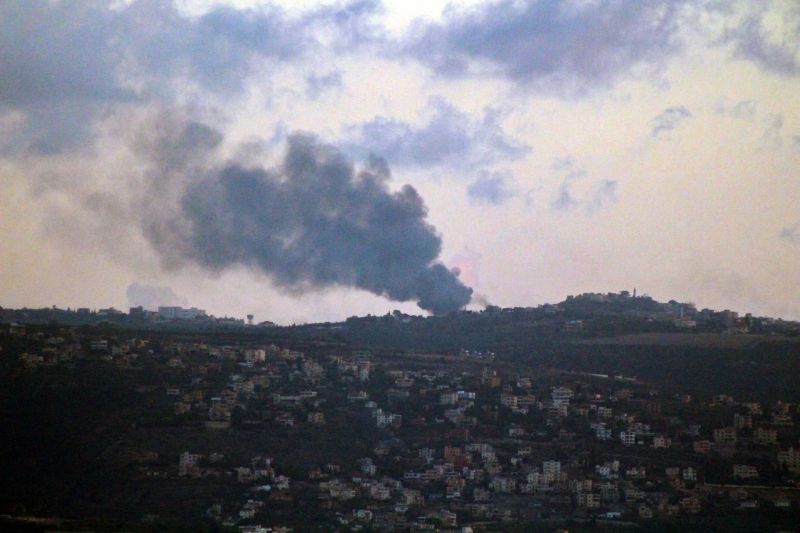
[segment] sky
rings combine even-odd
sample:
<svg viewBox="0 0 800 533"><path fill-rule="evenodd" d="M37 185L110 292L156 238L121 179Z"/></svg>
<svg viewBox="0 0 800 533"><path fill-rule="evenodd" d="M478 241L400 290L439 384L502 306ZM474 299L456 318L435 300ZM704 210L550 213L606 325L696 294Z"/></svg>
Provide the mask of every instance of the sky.
<svg viewBox="0 0 800 533"><path fill-rule="evenodd" d="M561 301L569 294L629 290L706 307L800 320L800 5L797 1L657 0L322 1L279 2L11 0L0 7L0 307L197 306L215 314L290 324L400 311L417 314L493 304L509 308Z"/></svg>

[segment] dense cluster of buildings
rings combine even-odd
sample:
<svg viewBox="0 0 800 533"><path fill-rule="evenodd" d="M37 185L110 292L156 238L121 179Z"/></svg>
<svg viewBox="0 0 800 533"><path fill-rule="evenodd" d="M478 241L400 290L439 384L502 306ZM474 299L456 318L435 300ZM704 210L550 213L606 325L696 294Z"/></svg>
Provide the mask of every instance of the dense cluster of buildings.
<svg viewBox="0 0 800 533"><path fill-rule="evenodd" d="M667 302L659 302L646 295L637 296L635 288L632 294L628 291L622 291L618 293L585 293L568 297L562 304L542 306L554 313L569 310L578 310L590 308L594 310L601 309L610 314L632 317L670 324L679 330L689 331L696 330L710 330L734 334L757 333L778 329L783 330L798 331L797 324L768 317L756 317L749 313L742 316L737 312L729 310L716 311L708 308L698 309L694 303L671 300ZM576 330L580 329L579 324L574 323L569 326Z"/></svg>
<svg viewBox="0 0 800 533"><path fill-rule="evenodd" d="M631 378L541 371L468 355L380 355L346 350L300 350L294 347L252 343L220 344L198 335L193 341L153 340L121 334L111 337L65 329L45 332L16 327L5 330L4 335L28 338L29 349L17 356L28 373L75 364L104 364L127 372L155 364L164 372L160 385L143 385L136 390L169 423L200 429L209 435L250 438L259 431L285 439L315 439L339 443L297 465L271 444L249 456L236 455L222 445L215 450L188 439L179 451L147 448L136 450L135 477L148 483L163 483L170 479L195 484L231 483L230 500L199 502L198 515L221 526L252 532L294 526L289 514L284 522L280 509L301 510L334 527L391 531L470 530L489 523L557 523L564 521L648 524L710 515L735 517L764 511L796 517L800 506L800 435L797 405L789 402L766 403L735 399L726 393L699 399L679 390L663 390Z"/></svg>
<svg viewBox="0 0 800 533"><path fill-rule="evenodd" d="M249 321L232 317L219 317L208 314L206 310L193 307L186 308L179 306L160 306L155 310L148 310L141 306L131 307L127 313L113 307L94 309L87 308L63 309L54 306L50 308L32 309L0 309L0 323L39 324L55 323L68 324L89 324L112 323L131 326L156 325L169 327L177 323L189 326L239 326L252 325L252 315L248 315ZM261 325L272 325L267 322Z"/></svg>

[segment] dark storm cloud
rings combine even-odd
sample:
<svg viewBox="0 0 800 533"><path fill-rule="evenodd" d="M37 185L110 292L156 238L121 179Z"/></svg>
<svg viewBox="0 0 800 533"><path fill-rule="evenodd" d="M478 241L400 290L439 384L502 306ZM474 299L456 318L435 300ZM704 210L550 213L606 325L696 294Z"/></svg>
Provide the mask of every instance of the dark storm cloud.
<svg viewBox="0 0 800 533"><path fill-rule="evenodd" d="M344 3L334 3L320 6L308 12L305 18L306 24L320 29L325 34L323 38L327 46L341 52L351 52L360 47L371 44L380 46L387 45L384 28L375 20L375 16L384 13L384 8L381 0L352 0Z"/></svg>
<svg viewBox="0 0 800 533"><path fill-rule="evenodd" d="M374 157L360 172L338 151L307 136L290 136L286 158L279 168L268 170L253 164L252 146L243 148L230 163L220 164L223 138L217 129L178 113L183 89L206 96L236 97L265 65L312 59L311 50L349 50L361 43L380 42L375 26L368 19L380 10L380 3L368 0L330 4L300 12L286 12L269 4L246 10L219 5L199 15L186 15L172 1L134 0L128 3L31 1L0 3L0 118L17 128L0 141L3 151L47 154L92 147L89 137L98 117L108 112L110 127L130 116L133 122L115 132L137 162L124 171L108 169L119 183L111 191L94 191L89 183L58 175L58 192L112 228L136 228L170 269L192 262L215 272L242 265L265 273L280 287L290 291L317 290L335 286L357 287L398 301L414 300L423 308L438 313L457 309L469 303L472 291L438 261L442 240L427 220L427 208L412 186L390 192L388 164ZM341 82L336 72L309 81L319 90ZM174 110L161 113L136 133L136 121L158 109ZM131 296L142 297L142 287L133 287ZM113 107L119 104L134 104L135 110Z"/></svg>
<svg viewBox="0 0 800 533"><path fill-rule="evenodd" d="M301 17L292 18L279 8L265 4L253 9L239 9L227 6L217 6L198 17L189 17L180 12L173 3L150 0L137 0L116 15L119 32L129 42L126 51L133 54L138 74L162 80L178 77L185 77L198 83L204 88L217 93L229 94L241 91L251 72L254 58L281 61L293 59L304 53L314 42L309 33L306 20Z"/></svg>
<svg viewBox="0 0 800 533"><path fill-rule="evenodd" d="M118 83L117 67L120 57L110 46L113 34L113 14L100 3L49 2L32 0L24 2L0 2L0 115L15 111L25 114L25 119L12 138L0 139L4 151L31 150L44 153L53 153L64 147L70 148L80 145L87 131L86 120L109 102L130 99L134 94Z"/></svg>
<svg viewBox="0 0 800 533"><path fill-rule="evenodd" d="M72 101L117 99L129 94L117 84L116 64L119 58L109 47L113 32L114 14L98 2L53 2L31 0L23 2L0 2L0 77L0 101L6 106L30 106L57 99Z"/></svg>
<svg viewBox="0 0 800 533"><path fill-rule="evenodd" d="M556 192L556 196L551 203L551 208L555 211L570 211L581 207L590 214L607 207L617 201L617 181L608 179L593 180L587 192L576 194L573 189L576 183L587 178L587 172L577 167L573 158L556 159L553 166L556 171L565 174Z"/></svg>
<svg viewBox="0 0 800 533"><path fill-rule="evenodd" d="M651 136L656 137L667 133L675 129L683 122L693 116L691 112L684 106L671 107L666 109L651 121L652 127L651 132Z"/></svg>
<svg viewBox="0 0 800 533"><path fill-rule="evenodd" d="M185 83L194 84L213 94L229 96L240 92L255 71L255 61L284 62L306 56L309 50L320 46L322 37L334 46L368 39L372 26L366 21L378 8L373 2L360 1L325 6L294 15L268 4L249 9L217 6L198 16L189 16L178 9L173 1L135 0L127 4L88 0L60 1L31 0L0 3L0 114L19 112L25 120L14 133L14 139L0 139L2 150L52 153L79 147L90 133L94 118L115 102L170 102L175 89Z"/></svg>
<svg viewBox="0 0 800 533"><path fill-rule="evenodd" d="M745 17L737 27L728 31L722 40L733 45L734 57L752 62L767 71L784 76L795 76L800 74L800 9L796 6L779 14L784 24L785 30L782 35L771 35L765 27L764 20L767 14L763 10Z"/></svg>
<svg viewBox="0 0 800 533"><path fill-rule="evenodd" d="M189 252L186 243L187 222L178 207L190 183L202 178L220 157L218 151L223 141L222 133L203 123L188 119L180 113L167 111L158 114L143 125L131 141L131 148L138 160L146 163L148 167L142 180L133 185L130 202L134 206L129 210L138 217L138 225L147 241L161 254L165 268L173 268L181 265Z"/></svg>
<svg viewBox="0 0 800 533"><path fill-rule="evenodd" d="M395 193L388 190L389 171L385 161L373 158L365 169L357 171L349 160L335 148L319 143L313 136L291 135L283 164L279 168L245 167L234 162L220 168L183 165L190 177L172 176L172 180L185 183L176 209L152 212L146 219L145 233L155 248L173 265L188 261L216 272L235 266L245 266L267 274L278 287L299 292L336 286L355 287L398 301L416 301L421 308L440 313L456 310L469 303L472 291L438 260L441 249L441 238L426 220L427 208L415 189L407 185ZM173 136L178 146L187 138L188 125ZM213 142L214 136L201 132L192 134Z"/></svg>
<svg viewBox="0 0 800 533"><path fill-rule="evenodd" d="M319 75L315 73L309 74L306 78L306 88L305 93L308 98L314 100L318 99L321 95L328 91L341 89L343 86L342 75L340 71L333 71L328 73Z"/></svg>
<svg viewBox="0 0 800 533"><path fill-rule="evenodd" d="M210 155L224 141L221 133L203 123L192 120L186 120L177 113L162 112L148 126L148 131L141 130L135 138L132 147L135 152L144 157L159 170L162 175L184 170L192 164L203 160L204 156Z"/></svg>
<svg viewBox="0 0 800 533"><path fill-rule="evenodd" d="M482 74L500 75L520 83L553 92L581 93L600 86L607 86L638 68L657 69L679 48L676 39L677 19L682 0L601 0L590 2L551 0L496 0L465 9L448 8L442 23L419 23L407 38L405 51L430 67L439 74L447 76Z"/></svg>
<svg viewBox="0 0 800 533"><path fill-rule="evenodd" d="M495 205L499 205L504 203L514 196L512 180L510 174L501 172L482 172L479 176L468 188L467 193L469 198L473 201L479 203L486 203Z"/></svg>
<svg viewBox="0 0 800 533"><path fill-rule="evenodd" d="M349 128L348 135L350 139L346 145L348 151L358 156L374 153L386 158L394 165L429 165L448 164L473 166L490 164L502 160L514 160L522 158L530 152L530 146L509 137L502 129L499 112L488 108L481 118L472 117L442 99L433 99L417 123L411 123L391 118L377 117L369 121Z"/></svg>

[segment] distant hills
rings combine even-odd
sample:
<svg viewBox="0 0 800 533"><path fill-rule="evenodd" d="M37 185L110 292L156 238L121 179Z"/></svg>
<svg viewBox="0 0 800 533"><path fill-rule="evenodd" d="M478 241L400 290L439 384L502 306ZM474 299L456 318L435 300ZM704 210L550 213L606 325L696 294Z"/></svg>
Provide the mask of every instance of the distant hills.
<svg viewBox="0 0 800 533"><path fill-rule="evenodd" d="M541 335L550 336L560 334L569 337L594 338L643 333L709 333L731 335L777 335L794 336L800 334L800 323L767 317L757 317L728 310L697 309L694 303L677 301L659 302L649 296L623 291L617 293L586 293L568 297L560 303L526 307L502 308L491 305L480 311L460 311L438 316L409 315L396 311L380 316L351 317L344 321L307 324L298 326L280 326L268 321L253 325L247 324L243 319L191 313L173 313L169 315L153 311L144 311L141 307L131 308L128 313L112 308L93 310L87 308L71 309L50 308L28 309L0 309L0 323L83 325L105 324L131 328L200 330L234 328L275 328L305 332L360 330L371 327L379 330L426 329L422 324L428 324L432 331L442 327L459 329L459 325L503 330L509 327L534 328Z"/></svg>
<svg viewBox="0 0 800 533"><path fill-rule="evenodd" d="M632 377L667 388L674 386L700 394L725 391L751 398L800 401L796 378L800 373L800 323L695 307L691 302L659 302L648 296L637 296L624 292L600 294L590 293L567 297L563 302L532 307L502 308L491 305L480 311L461 311L439 316L414 316L395 311L381 316L350 317L344 321L285 326L270 324L248 325L242 320L209 316L191 320L133 317L129 314L55 309L0 309L0 329L79 327L112 338L122 338L136 332L199 334L223 343L295 343L325 347L330 351L363 350L392 357L403 356L465 357L481 364L522 364L536 369Z"/></svg>

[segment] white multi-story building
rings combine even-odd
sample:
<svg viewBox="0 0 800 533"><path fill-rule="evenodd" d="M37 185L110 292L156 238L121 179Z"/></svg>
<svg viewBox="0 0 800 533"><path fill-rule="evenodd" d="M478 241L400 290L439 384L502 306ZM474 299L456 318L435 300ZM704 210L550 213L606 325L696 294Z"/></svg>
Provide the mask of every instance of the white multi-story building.
<svg viewBox="0 0 800 533"><path fill-rule="evenodd" d="M179 455L179 476L195 476L199 474L199 462L201 458L201 454L192 454L187 451Z"/></svg>
<svg viewBox="0 0 800 533"><path fill-rule="evenodd" d="M613 436L612 430L606 426L603 422L591 424L591 428L595 433L598 440L611 440Z"/></svg>
<svg viewBox="0 0 800 533"><path fill-rule="evenodd" d="M726 427L724 428L714 429L714 439L716 443L724 445L735 445L737 441L737 433L735 427Z"/></svg>
<svg viewBox="0 0 800 533"><path fill-rule="evenodd" d="M399 425L402 420L402 415L396 414L386 413L381 411L377 414L376 419L376 426L379 428L384 428L390 425Z"/></svg>
<svg viewBox="0 0 800 533"><path fill-rule="evenodd" d="M755 479L759 477L758 471L756 467L749 465L738 464L734 464L732 468L733 474L734 479Z"/></svg>
<svg viewBox="0 0 800 533"><path fill-rule="evenodd" d="M159 317L165 319L169 319L190 320L207 316L205 310L192 307L193 308L183 308L179 306L159 306L158 311Z"/></svg>
<svg viewBox="0 0 800 533"><path fill-rule="evenodd" d="M445 392L440 395L440 405L454 405L458 403L458 394L455 392L449 391L451 392Z"/></svg>
<svg viewBox="0 0 800 533"><path fill-rule="evenodd" d="M785 466L790 471L796 473L800 473L800 450L792 447L787 450L779 451L777 455L778 464Z"/></svg>
<svg viewBox="0 0 800 533"><path fill-rule="evenodd" d="M557 387L552 389L551 396L552 400L555 405L567 404L568 406L570 400L574 394L572 390L566 387Z"/></svg>
<svg viewBox="0 0 800 533"><path fill-rule="evenodd" d="M371 361L367 360L363 360L358 363L358 376L359 380L363 382L368 381L370 377L371 365Z"/></svg>
<svg viewBox="0 0 800 533"><path fill-rule="evenodd" d="M671 439L668 437L662 435L658 435L654 437L652 444L653 448L660 449L669 448L671 445Z"/></svg>
<svg viewBox="0 0 800 533"><path fill-rule="evenodd" d="M552 479L556 477L561 471L561 465L560 461L554 461L544 461L542 464L542 470L545 477Z"/></svg>
<svg viewBox="0 0 800 533"><path fill-rule="evenodd" d="M621 431L619 435L621 443L626 446L630 446L636 444L636 433L632 430Z"/></svg>

